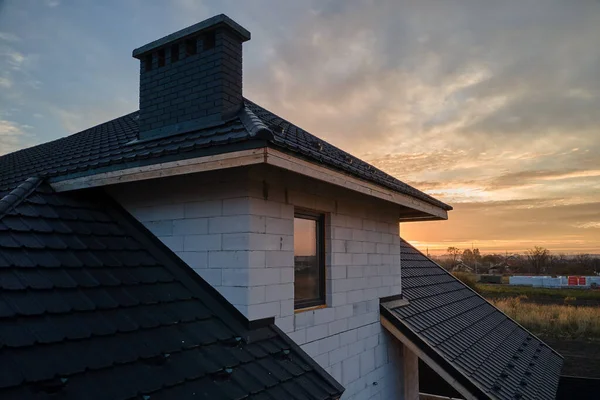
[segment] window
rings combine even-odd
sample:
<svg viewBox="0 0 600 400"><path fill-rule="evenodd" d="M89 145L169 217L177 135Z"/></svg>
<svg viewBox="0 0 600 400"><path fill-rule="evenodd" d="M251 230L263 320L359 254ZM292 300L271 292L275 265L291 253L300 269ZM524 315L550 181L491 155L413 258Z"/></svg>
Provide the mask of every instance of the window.
<svg viewBox="0 0 600 400"><path fill-rule="evenodd" d="M315 213L305 212L296 212L294 220L294 250L295 272L294 289L295 309L305 308L325 304L325 300L324 231L324 215Z"/></svg>

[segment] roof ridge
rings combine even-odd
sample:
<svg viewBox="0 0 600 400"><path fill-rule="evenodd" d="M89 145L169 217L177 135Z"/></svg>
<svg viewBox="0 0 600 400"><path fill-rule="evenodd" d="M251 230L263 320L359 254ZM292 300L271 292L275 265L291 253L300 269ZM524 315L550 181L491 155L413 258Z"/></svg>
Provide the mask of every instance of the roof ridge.
<svg viewBox="0 0 600 400"><path fill-rule="evenodd" d="M16 206L34 191L39 185L43 180L42 178L35 176L27 179L12 190L6 195L0 199L0 220L12 209Z"/></svg>
<svg viewBox="0 0 600 400"><path fill-rule="evenodd" d="M272 130L258 117L255 114L245 103L248 99L244 99L244 106L240 110L239 114L239 118L242 123L252 138L253 137L268 140L272 140L274 137Z"/></svg>

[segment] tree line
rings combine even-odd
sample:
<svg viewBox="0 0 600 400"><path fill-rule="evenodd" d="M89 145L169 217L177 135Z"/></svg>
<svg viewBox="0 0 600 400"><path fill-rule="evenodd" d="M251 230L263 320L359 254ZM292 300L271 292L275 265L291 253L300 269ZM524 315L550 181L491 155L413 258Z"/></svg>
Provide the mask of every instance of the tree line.
<svg viewBox="0 0 600 400"><path fill-rule="evenodd" d="M439 257L433 257L437 263L449 270L460 270L465 269L470 272L483 273L502 273L564 275L594 275L600 273L600 258L589 254L580 254L571 256L561 253L553 254L546 247L536 246L527 250L524 254L514 253L495 253L482 255L478 248L468 249L462 249L452 246L447 248L446 255Z"/></svg>

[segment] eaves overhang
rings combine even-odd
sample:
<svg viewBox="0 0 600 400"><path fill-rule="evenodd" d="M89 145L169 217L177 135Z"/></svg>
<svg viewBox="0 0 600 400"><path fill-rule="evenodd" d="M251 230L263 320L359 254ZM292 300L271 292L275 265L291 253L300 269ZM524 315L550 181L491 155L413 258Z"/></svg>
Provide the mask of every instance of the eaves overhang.
<svg viewBox="0 0 600 400"><path fill-rule="evenodd" d="M399 192L310 161L268 146L266 141L259 139L246 142L254 145L231 147L228 152L219 152L183 159L177 159L144 165L134 165L112 170L93 170L75 175L65 175L51 178L49 181L54 190L61 192L152 179L238 167L261 164L266 164L306 176L402 206L398 216L399 222L433 220L444 220L448 218L446 210L410 195Z"/></svg>

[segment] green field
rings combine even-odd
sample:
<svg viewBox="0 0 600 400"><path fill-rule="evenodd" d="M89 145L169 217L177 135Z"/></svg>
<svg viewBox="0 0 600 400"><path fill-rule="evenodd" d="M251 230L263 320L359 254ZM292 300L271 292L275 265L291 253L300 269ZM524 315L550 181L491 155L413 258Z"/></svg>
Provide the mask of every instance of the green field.
<svg viewBox="0 0 600 400"><path fill-rule="evenodd" d="M490 298L496 298L515 297L521 295L526 295L529 299L544 298L564 299L568 297L579 299L583 299L596 300L600 302L600 290L582 289L568 289L546 288L538 288L526 286L514 286L494 284L484 284L478 283L476 286L478 291L482 296Z"/></svg>

